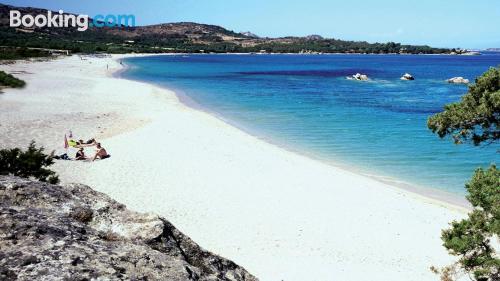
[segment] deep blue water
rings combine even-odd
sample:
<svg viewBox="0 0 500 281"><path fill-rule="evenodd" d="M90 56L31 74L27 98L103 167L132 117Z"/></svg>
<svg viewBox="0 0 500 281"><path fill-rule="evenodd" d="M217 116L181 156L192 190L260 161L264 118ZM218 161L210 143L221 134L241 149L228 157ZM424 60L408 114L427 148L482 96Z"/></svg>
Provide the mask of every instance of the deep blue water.
<svg viewBox="0 0 500 281"><path fill-rule="evenodd" d="M232 122L258 136L283 145L294 150L326 160L356 167L362 171L394 178L413 184L442 189L464 195L464 182L469 179L476 167L500 162L496 146L476 147L466 144L457 146L449 139L441 140L427 129L426 122L429 116L442 110L444 104L457 101L467 90L467 86L447 84L444 80L456 76L462 76L472 80L492 66L500 66L500 55L487 54L479 56L346 55L203 55L139 57L125 60L130 68L122 74L125 78L150 82L173 89L188 97L198 105ZM358 72L367 74L373 80L368 82L351 81L344 78ZM402 81L398 78L407 71L416 77L416 81Z"/></svg>

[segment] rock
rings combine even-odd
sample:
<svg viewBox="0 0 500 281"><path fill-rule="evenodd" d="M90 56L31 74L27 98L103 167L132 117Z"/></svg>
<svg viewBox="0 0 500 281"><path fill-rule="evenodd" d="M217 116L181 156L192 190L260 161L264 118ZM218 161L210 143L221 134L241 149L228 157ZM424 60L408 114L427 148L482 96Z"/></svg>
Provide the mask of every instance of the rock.
<svg viewBox="0 0 500 281"><path fill-rule="evenodd" d="M345 77L349 80L366 81L370 80L369 79L368 76L364 74L356 73L356 74L349 77Z"/></svg>
<svg viewBox="0 0 500 281"><path fill-rule="evenodd" d="M240 32L240 34L246 36L246 37L255 38L255 39L260 38L259 36L249 31L245 32Z"/></svg>
<svg viewBox="0 0 500 281"><path fill-rule="evenodd" d="M323 40L324 38L322 36L314 34L310 35L309 35L304 38L307 40L313 40L311 41L318 40Z"/></svg>
<svg viewBox="0 0 500 281"><path fill-rule="evenodd" d="M195 280L220 280L235 281L240 280L253 281L257 279L235 263L204 250L165 219L152 214L142 214L128 210L125 206L96 191L85 185L75 184L64 186L55 185L9 176L0 176L0 280Z"/></svg>
<svg viewBox="0 0 500 281"><path fill-rule="evenodd" d="M415 80L415 79L411 74L407 73L406 73L399 79L403 80L412 81L410 80Z"/></svg>
<svg viewBox="0 0 500 281"><path fill-rule="evenodd" d="M454 77L447 80L448 83L463 84L468 84L469 82L469 80L462 77Z"/></svg>
<svg viewBox="0 0 500 281"><path fill-rule="evenodd" d="M474 56L481 55L481 53L477 51L468 51L461 54L463 55L470 56Z"/></svg>

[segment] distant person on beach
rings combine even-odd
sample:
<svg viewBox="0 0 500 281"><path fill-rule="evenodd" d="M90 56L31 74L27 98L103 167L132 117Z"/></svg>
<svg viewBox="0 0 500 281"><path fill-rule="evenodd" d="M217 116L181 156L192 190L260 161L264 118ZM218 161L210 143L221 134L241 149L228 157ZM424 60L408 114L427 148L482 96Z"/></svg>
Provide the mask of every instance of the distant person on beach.
<svg viewBox="0 0 500 281"><path fill-rule="evenodd" d="M86 158L84 151L83 147L82 149L81 147L77 152L75 158L75 160L85 160Z"/></svg>
<svg viewBox="0 0 500 281"><path fill-rule="evenodd" d="M96 153L92 160L93 161L97 159L97 158L101 159L105 159L110 157L110 156L107 152L101 145L102 144L98 143L96 145Z"/></svg>

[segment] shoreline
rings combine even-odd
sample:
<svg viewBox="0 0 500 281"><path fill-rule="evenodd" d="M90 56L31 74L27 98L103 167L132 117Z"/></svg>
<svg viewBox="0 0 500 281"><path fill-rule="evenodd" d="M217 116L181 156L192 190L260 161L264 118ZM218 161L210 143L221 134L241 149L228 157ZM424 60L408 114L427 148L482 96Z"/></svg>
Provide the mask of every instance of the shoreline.
<svg viewBox="0 0 500 281"><path fill-rule="evenodd" d="M20 64L4 68L12 70L29 68L33 74L22 75L29 83L25 90L7 90L0 104L0 117L6 118L9 126L6 131L0 125L0 132L6 136L2 146L20 145L32 138L40 139L48 149L60 149L64 132L70 128L79 136L86 137L113 128L115 133L99 136L112 158L95 162L59 161L53 166L64 182L78 182L89 185L137 211L157 213L165 217L204 248L234 261L262 280L407 280L424 281L438 278L427 268L449 264L454 261L441 245L440 232L452 220L464 217L464 210L451 204L441 203L352 172L294 153L248 134L208 113L192 109L181 102L174 92L150 84L108 76L121 66L114 60L123 56L97 58L81 61L74 57L38 64Z"/></svg>
<svg viewBox="0 0 500 281"><path fill-rule="evenodd" d="M113 77L152 85L173 93L180 102L185 106L193 110L201 111L214 117L230 126L242 131L260 141L262 141L291 153L294 153L318 162L356 174L360 176L367 177L401 190L420 197L424 200L429 200L437 204L441 204L450 208L456 208L464 212L468 212L473 208L465 197L459 194L434 187L419 185L400 179L385 175L381 175L363 168L349 164L344 161L335 159L327 159L318 155L295 149L283 142L266 136L259 136L257 132L243 126L234 121L230 120L219 113L210 109L195 101L181 90L169 88L153 82L147 82L136 79L130 79L122 76L131 66L124 63L123 68L111 74ZM115 61L132 57L137 56L127 56L123 58L116 58ZM156 54L152 55L139 55L142 56L159 56ZM173 54L164 54L168 56Z"/></svg>
<svg viewBox="0 0 500 281"><path fill-rule="evenodd" d="M460 56L471 57L483 55L485 54L481 53L476 55L464 54L436 53L437 54L416 53L261 53L257 52L241 53L234 52L218 53L213 52L211 53L186 53L180 52L178 53L147 53L135 54L131 53L125 54L122 55L128 56L128 55L132 56L136 55L151 56L174 55L309 55L313 56L320 55L374 55L378 56L382 55L397 56L407 56L411 55L416 56ZM121 56L122 54L110 54ZM494 51L490 53L495 53Z"/></svg>

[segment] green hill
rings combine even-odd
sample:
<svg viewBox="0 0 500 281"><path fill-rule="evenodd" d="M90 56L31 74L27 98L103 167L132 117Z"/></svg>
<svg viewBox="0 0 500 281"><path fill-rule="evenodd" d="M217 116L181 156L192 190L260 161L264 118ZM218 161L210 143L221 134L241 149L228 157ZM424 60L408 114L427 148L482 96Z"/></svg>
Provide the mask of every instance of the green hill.
<svg viewBox="0 0 500 281"><path fill-rule="evenodd" d="M243 33L237 33L219 26L185 22L160 24L147 26L102 28L92 27L85 31L79 31L75 28L15 28L9 27L9 11L13 9L18 10L23 14L46 14L48 10L25 7L16 7L0 4L0 46L31 47L40 48L63 49L79 53L103 52L116 53L138 52L145 53L186 52L244 53L257 52L292 53L388 53L434 54L448 53L453 50L423 46L404 45L392 42L386 43L370 43L362 41L346 41L313 35L302 37L261 38L249 32Z"/></svg>

